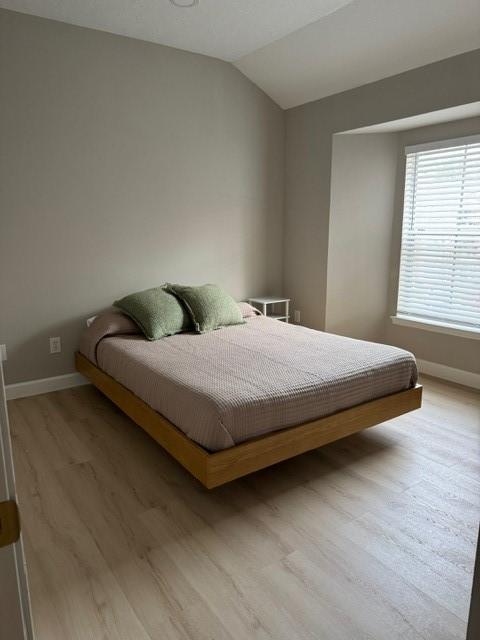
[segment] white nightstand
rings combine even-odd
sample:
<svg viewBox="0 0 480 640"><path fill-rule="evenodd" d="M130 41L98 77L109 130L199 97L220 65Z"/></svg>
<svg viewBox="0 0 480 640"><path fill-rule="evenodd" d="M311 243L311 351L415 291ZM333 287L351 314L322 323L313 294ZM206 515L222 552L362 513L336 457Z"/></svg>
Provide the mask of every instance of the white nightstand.
<svg viewBox="0 0 480 640"><path fill-rule="evenodd" d="M256 297L247 299L249 303L262 311L264 315L273 319L289 322L289 307L290 299L265 296L267 297ZM274 312L279 308L277 307L281 307L281 311L279 314Z"/></svg>

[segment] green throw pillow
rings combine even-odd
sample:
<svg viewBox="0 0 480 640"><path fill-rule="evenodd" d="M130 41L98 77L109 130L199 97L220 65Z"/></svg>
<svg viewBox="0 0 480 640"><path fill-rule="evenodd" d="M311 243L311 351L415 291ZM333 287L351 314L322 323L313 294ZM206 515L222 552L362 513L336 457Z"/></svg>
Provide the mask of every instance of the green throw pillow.
<svg viewBox="0 0 480 640"><path fill-rule="evenodd" d="M167 290L173 293L184 303L190 314L195 330L200 333L206 332L230 325L244 324L245 322L239 307L235 300L218 285L210 284L196 287L171 284L166 284Z"/></svg>
<svg viewBox="0 0 480 640"><path fill-rule="evenodd" d="M157 287L128 295L113 304L136 322L148 340L155 340L184 331L192 330L192 323L186 310L177 297L168 292L164 287Z"/></svg>

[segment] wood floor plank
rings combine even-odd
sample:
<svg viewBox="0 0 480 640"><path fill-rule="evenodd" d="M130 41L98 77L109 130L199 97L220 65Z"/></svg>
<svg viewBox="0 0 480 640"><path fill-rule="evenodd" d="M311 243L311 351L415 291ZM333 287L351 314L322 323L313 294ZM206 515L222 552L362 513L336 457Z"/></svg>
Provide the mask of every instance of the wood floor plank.
<svg viewBox="0 0 480 640"><path fill-rule="evenodd" d="M10 405L11 420L15 423L22 423L22 429L13 430L13 436L23 437L23 449L27 454L33 450L36 456L40 456L48 461L48 467L58 469L75 463L89 460L91 456L89 451L74 434L67 423L62 420L54 402L48 395L20 399Z"/></svg>
<svg viewBox="0 0 480 640"><path fill-rule="evenodd" d="M425 378L423 409L210 491L203 487L93 387L87 386L9 402L20 504L38 640L254 640L459 640L464 638L480 504L479 450L480 440L480 395L468 389Z"/></svg>
<svg viewBox="0 0 480 640"><path fill-rule="evenodd" d="M32 600L35 610L34 621L39 639L44 637L50 640L77 639L92 637L107 637L113 640L148 640L148 636L105 561L104 557L75 508L71 495L67 494L59 470L50 465L47 457L42 454L50 449L43 449L32 455L33 449L20 449L23 455L18 456L20 442L24 442L24 434L20 435L18 430L15 436L18 463L16 464L22 521L27 540L26 550L31 586ZM78 468L87 462L64 465L63 470Z"/></svg>
<svg viewBox="0 0 480 640"><path fill-rule="evenodd" d="M467 612L467 597L460 598L459 594L467 594L471 583L471 573L467 574L454 563L450 562L426 544L427 538L423 531L402 530L392 518L389 512L386 508L382 513L370 513L363 516L347 527L343 528L342 534L359 543L363 549L396 572L406 581L418 587L424 594L461 619L465 619Z"/></svg>

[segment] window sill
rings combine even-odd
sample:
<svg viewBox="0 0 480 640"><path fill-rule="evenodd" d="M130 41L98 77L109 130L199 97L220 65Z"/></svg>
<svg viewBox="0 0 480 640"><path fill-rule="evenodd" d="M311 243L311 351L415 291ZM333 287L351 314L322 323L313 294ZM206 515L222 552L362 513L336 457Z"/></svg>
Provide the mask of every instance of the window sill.
<svg viewBox="0 0 480 640"><path fill-rule="evenodd" d="M471 327L455 325L451 324L431 321L421 318L416 318L408 316L397 315L395 316L391 316L392 323L398 325L451 335L471 339L480 340L480 330L477 330Z"/></svg>

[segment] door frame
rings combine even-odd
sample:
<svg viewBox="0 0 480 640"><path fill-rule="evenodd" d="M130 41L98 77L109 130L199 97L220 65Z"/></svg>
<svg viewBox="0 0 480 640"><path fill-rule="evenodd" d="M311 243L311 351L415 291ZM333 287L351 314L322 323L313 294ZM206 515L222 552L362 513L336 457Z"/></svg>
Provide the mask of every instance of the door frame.
<svg viewBox="0 0 480 640"><path fill-rule="evenodd" d="M0 563L5 563L7 577L3 576L3 583L9 591L9 601L17 605L15 609L11 614L9 633L9 640L34 640L34 633L33 628L27 575L22 538L20 537L18 541L1 549ZM9 500L17 501L10 432L7 406L6 401L2 362L0 359L0 501Z"/></svg>
<svg viewBox="0 0 480 640"><path fill-rule="evenodd" d="M479 530L473 580L471 597L469 619L466 640L475 640L480 637L480 530Z"/></svg>

